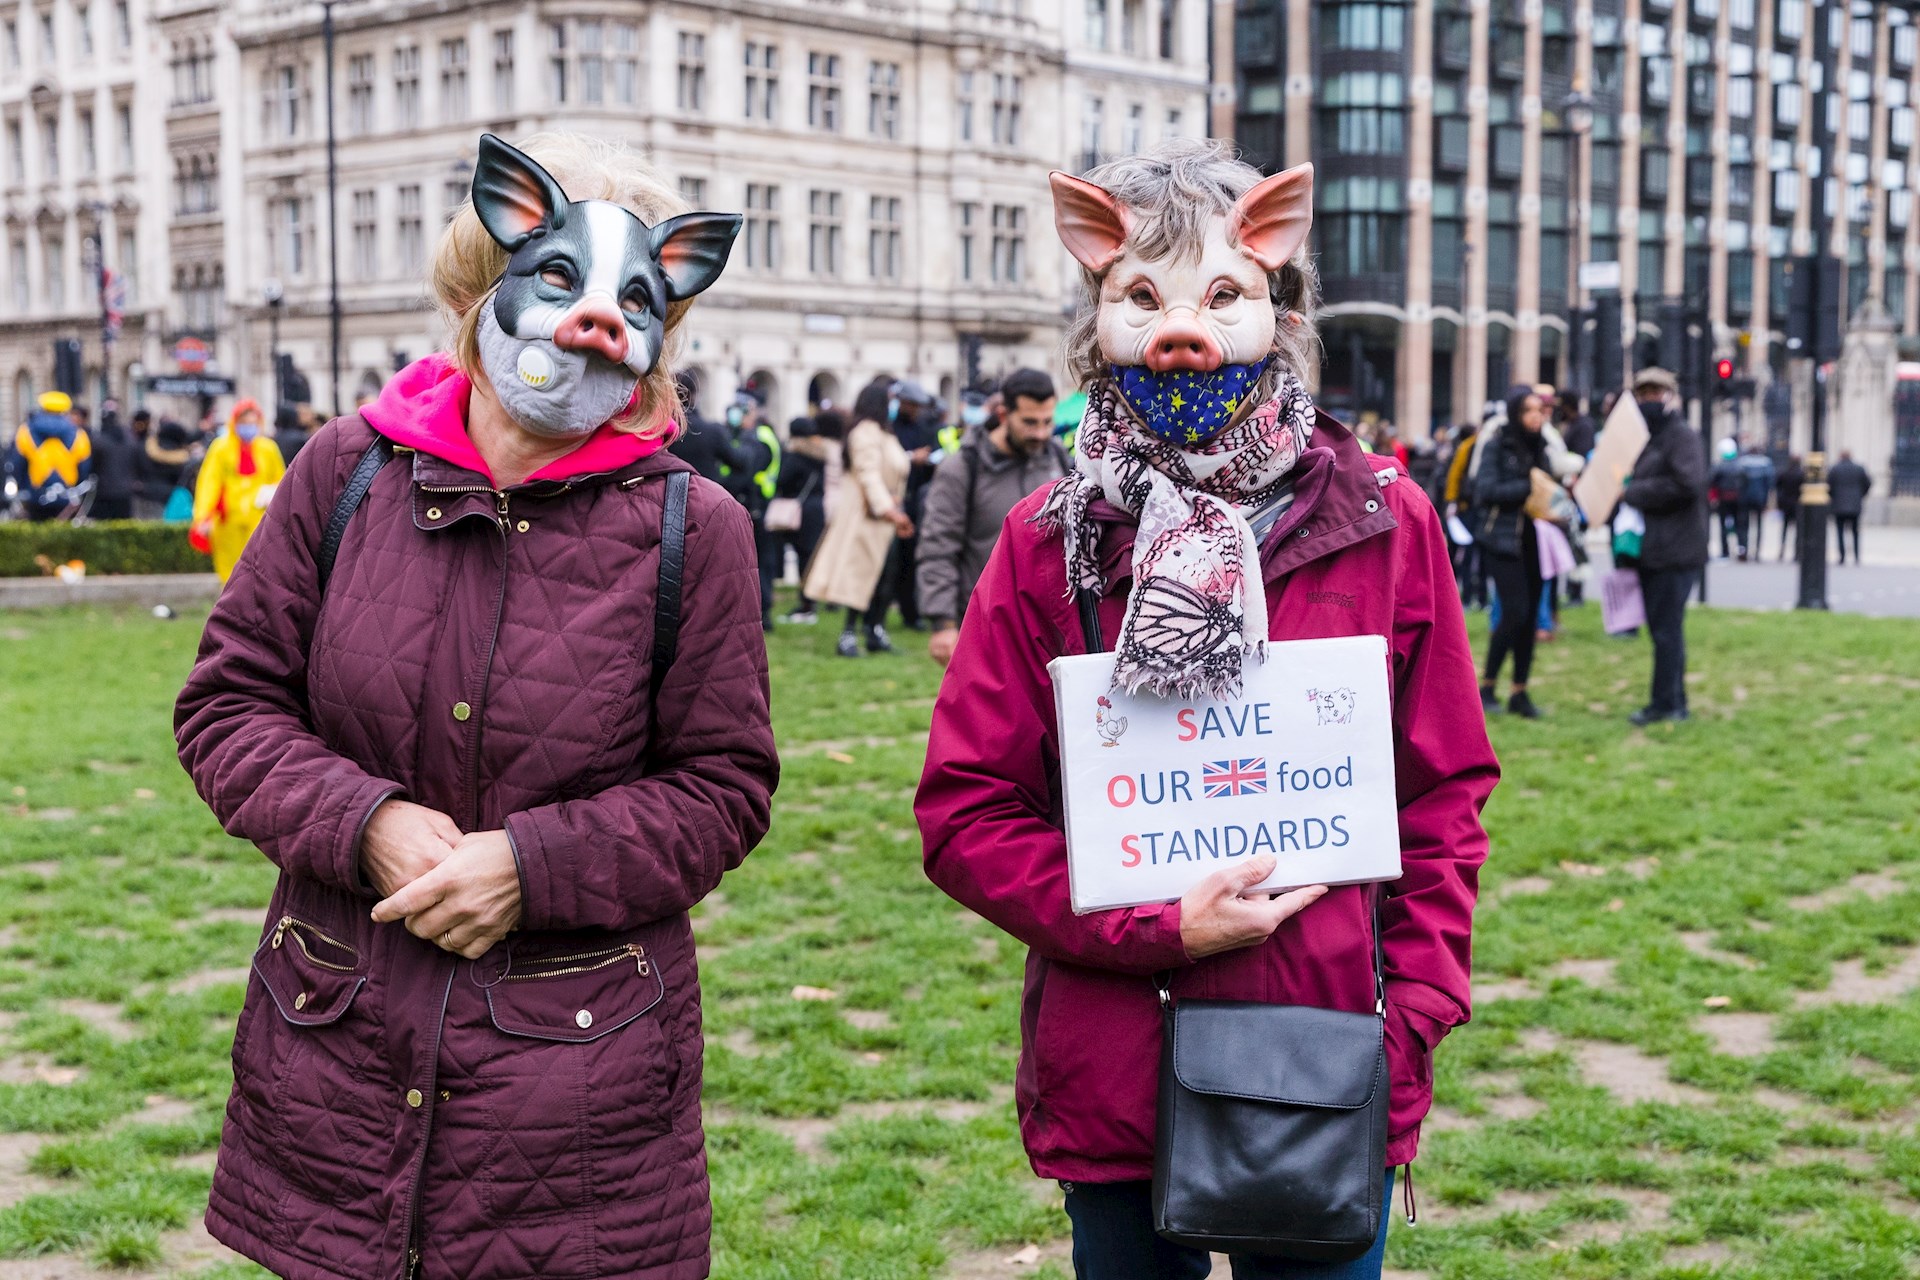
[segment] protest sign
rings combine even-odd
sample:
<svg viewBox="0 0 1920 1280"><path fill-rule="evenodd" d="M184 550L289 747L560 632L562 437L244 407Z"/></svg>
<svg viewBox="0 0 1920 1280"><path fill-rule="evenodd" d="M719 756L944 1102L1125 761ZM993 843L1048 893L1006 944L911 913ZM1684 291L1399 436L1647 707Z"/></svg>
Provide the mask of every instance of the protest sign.
<svg viewBox="0 0 1920 1280"><path fill-rule="evenodd" d="M1067 656L1050 662L1059 728L1072 906L1075 913L1174 900L1207 874L1261 853L1275 854L1279 865L1258 890L1397 879L1400 859L1386 640L1378 635L1271 643L1265 660L1246 663L1242 696L1231 700L1161 698L1112 690L1113 654Z"/></svg>
<svg viewBox="0 0 1920 1280"><path fill-rule="evenodd" d="M1623 394L1605 421L1590 461L1572 490L1589 525L1599 525L1607 520L1625 487L1625 481L1646 444L1650 433L1633 396Z"/></svg>

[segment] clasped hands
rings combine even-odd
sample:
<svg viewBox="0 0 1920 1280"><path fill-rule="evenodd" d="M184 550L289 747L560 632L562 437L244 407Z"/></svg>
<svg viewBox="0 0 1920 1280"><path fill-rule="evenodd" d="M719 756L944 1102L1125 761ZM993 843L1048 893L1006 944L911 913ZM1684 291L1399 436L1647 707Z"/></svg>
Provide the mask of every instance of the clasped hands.
<svg viewBox="0 0 1920 1280"><path fill-rule="evenodd" d="M384 898L371 909L375 923L403 920L410 933L467 959L477 959L519 924L522 908L517 864L504 829L463 834L447 814L406 800L390 799L380 805L369 820L362 837L360 859L368 879Z"/></svg>

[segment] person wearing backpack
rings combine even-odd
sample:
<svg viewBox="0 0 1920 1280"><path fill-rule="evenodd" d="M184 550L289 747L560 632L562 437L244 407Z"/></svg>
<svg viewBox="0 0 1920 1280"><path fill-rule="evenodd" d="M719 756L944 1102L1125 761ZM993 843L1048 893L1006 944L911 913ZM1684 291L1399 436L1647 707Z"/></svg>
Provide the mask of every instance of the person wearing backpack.
<svg viewBox="0 0 1920 1280"><path fill-rule="evenodd" d="M1741 560L1761 558L1764 515L1775 486L1776 471L1770 457L1756 442L1750 440L1735 461L1735 472L1738 478L1737 507L1739 554Z"/></svg>
<svg viewBox="0 0 1920 1280"><path fill-rule="evenodd" d="M925 497L916 558L918 596L922 611L933 620L928 655L943 666L950 663L967 601L999 538L1008 513L1028 494L1061 478L1073 468L1068 454L1052 438L1056 392L1050 375L1036 369L1018 369L1004 380L999 391L1003 404L999 422L971 429L957 449L939 464Z"/></svg>
<svg viewBox="0 0 1920 1280"><path fill-rule="evenodd" d="M679 411L668 363L690 303L718 275L742 219L692 212L635 151L576 135L543 134L521 151L483 135L471 192L442 234L429 277L453 343L401 370L362 411L326 424L300 452L211 615L173 720L181 762L226 831L255 843L280 871L234 1039L233 1082L206 1221L213 1236L280 1276L522 1280L530 1276L672 1280L708 1274L712 1226L701 1112L701 1006L690 912L767 832L778 773L750 518L738 502L667 451Z"/></svg>

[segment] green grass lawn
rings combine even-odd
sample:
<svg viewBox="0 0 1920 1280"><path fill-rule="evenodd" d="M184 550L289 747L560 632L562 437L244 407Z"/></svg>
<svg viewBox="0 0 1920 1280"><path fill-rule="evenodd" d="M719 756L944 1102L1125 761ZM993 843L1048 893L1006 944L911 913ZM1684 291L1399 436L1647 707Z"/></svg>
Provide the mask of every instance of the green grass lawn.
<svg viewBox="0 0 1920 1280"><path fill-rule="evenodd" d="M1633 731L1623 718L1645 695L1646 645L1601 638L1591 608L1542 653L1533 688L1549 719L1494 724L1507 775L1487 813L1495 838L1478 922L1476 1020L1438 1055L1438 1109L1416 1170L1423 1218L1393 1232L1390 1265L1439 1279L1914 1276L1920 1254L1920 879L1909 878L1920 794L1920 624L1853 617L1694 613L1694 724ZM899 656L843 661L825 625L774 637L775 701L785 772L770 838L700 911L718 1277L739 1279L1066 1273L1057 1260L1017 1270L1004 1259L1065 1234L1056 1192L1033 1181L1018 1145L1011 1104L1022 949L941 896L923 878L910 806L938 675L909 634ZM0 1259L69 1252L106 1265L219 1277L262 1274L182 1247L207 1190L232 1031L273 872L262 856L220 833L173 760L169 709L197 642L198 615L160 622L141 612L61 611L0 616Z"/></svg>

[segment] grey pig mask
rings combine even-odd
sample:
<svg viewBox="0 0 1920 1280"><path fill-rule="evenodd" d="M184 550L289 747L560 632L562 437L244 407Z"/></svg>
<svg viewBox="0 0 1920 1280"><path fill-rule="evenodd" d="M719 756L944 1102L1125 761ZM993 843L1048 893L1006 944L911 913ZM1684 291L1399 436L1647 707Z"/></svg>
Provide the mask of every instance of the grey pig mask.
<svg viewBox="0 0 1920 1280"><path fill-rule="evenodd" d="M620 204L601 200L571 201L553 177L530 157L491 134L481 136L471 194L475 211L491 238L510 254L505 274L484 306L477 333L482 368L506 412L523 428L538 435L564 438L586 435L628 407L639 383L656 365L664 342L668 304L693 297L711 285L721 272L742 222L740 215L700 212L675 217L652 228Z"/></svg>

